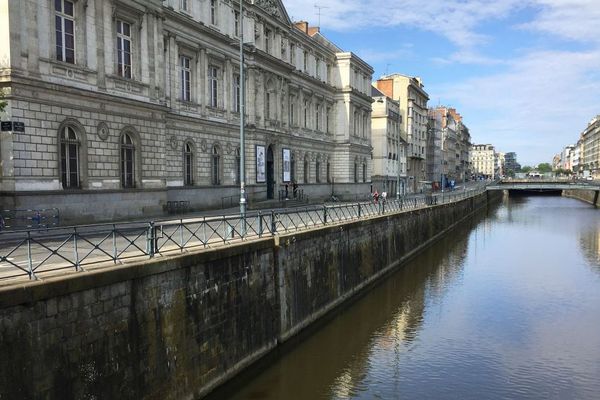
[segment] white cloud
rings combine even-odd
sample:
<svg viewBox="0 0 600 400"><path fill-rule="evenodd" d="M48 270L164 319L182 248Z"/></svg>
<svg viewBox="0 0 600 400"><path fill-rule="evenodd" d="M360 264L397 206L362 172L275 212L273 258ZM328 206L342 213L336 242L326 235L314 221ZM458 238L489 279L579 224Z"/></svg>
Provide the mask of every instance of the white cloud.
<svg viewBox="0 0 600 400"><path fill-rule="evenodd" d="M447 85L432 97L451 98L460 104L460 110L474 135L474 140L481 143L493 143L501 151L514 151L530 158L523 160L530 164L547 161L564 146L577 141L578 135L592 117L600 112L600 97L597 90L600 86L600 81L591 81L586 78L596 72L600 63L600 50L583 52L555 51L542 51L534 52L512 62L508 71L484 77L476 77Z"/></svg>
<svg viewBox="0 0 600 400"><path fill-rule="evenodd" d="M371 28L401 27L429 32L445 38L452 44L447 53L433 59L433 63L464 65L461 76L469 72L468 65L478 65L477 74L460 80L449 74L448 85L435 87L426 83L431 98L456 105L471 129L474 141L494 144L501 151L515 151L523 157L520 161L531 164L548 161L566 145L574 143L591 118L600 113L600 0L444 0L320 0L317 5L329 7L322 9L321 25L333 30L344 31L367 30ZM483 55L482 51L489 43L497 43L504 39L491 37L493 32L486 30L486 24L499 21L516 29L516 35L521 30L537 35L536 49L514 48L503 54L519 54L512 59L498 59ZM316 9L307 8L305 0L284 0L290 15L316 23ZM387 61L385 54L349 49L357 52L367 62ZM404 49L398 49L394 41L389 42L390 55L399 56ZM494 72L482 72L481 67L494 67ZM418 60L419 48L414 48L411 53ZM514 46L524 46L517 41Z"/></svg>

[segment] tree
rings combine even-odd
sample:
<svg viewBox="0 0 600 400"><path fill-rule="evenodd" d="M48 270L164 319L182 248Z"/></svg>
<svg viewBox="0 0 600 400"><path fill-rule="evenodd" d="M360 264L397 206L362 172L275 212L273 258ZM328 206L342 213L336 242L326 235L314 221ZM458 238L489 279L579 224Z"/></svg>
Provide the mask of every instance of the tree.
<svg viewBox="0 0 600 400"><path fill-rule="evenodd" d="M537 170L541 173L547 173L552 172L552 166L548 163L541 163L537 166Z"/></svg>
<svg viewBox="0 0 600 400"><path fill-rule="evenodd" d="M532 167L528 166L522 166L520 172L524 173L528 173L532 171L533 169Z"/></svg>
<svg viewBox="0 0 600 400"><path fill-rule="evenodd" d="M3 100L4 98L4 92L1 88L0 90L0 113L4 111L8 103L6 102L8 101Z"/></svg>

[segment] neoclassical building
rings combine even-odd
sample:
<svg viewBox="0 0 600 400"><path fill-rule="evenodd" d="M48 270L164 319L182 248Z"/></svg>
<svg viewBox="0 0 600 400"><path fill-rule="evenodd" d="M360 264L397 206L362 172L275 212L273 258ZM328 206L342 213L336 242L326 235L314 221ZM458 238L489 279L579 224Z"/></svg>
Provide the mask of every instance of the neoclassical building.
<svg viewBox="0 0 600 400"><path fill-rule="evenodd" d="M0 207L4 209L58 207L65 220L99 220L160 214L168 201L189 201L193 210L230 204L239 194L241 150L245 153L246 183L250 202L275 197L284 184L295 181L310 198L325 197L333 192L340 197L368 192L371 178L371 67L352 52L344 52L320 34L319 29L291 21L281 1L259 0L244 2L243 16L239 12L239 2L227 0L25 0L0 2L0 85L8 104L0 119L4 122L0 138ZM246 147L239 149L240 101L239 38L242 28L244 38Z"/></svg>

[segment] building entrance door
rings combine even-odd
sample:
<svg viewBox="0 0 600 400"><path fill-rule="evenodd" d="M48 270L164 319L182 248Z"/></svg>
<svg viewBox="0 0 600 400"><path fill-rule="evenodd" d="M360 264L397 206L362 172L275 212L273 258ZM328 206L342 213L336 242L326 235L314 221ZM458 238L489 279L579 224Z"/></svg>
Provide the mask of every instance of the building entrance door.
<svg viewBox="0 0 600 400"><path fill-rule="evenodd" d="M274 158L273 153L272 146L269 146L267 152L266 174L267 186L267 199L274 199L274 189L275 184L274 177Z"/></svg>

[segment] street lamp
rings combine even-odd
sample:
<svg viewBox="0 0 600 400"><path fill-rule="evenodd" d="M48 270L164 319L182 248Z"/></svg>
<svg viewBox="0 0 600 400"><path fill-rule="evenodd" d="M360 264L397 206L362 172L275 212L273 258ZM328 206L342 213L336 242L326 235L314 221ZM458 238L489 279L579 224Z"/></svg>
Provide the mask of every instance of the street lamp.
<svg viewBox="0 0 600 400"><path fill-rule="evenodd" d="M244 33L243 0L239 0L240 26L239 36L240 80L239 88L240 92L240 172L240 201L239 199L240 210L242 237L245 236L246 231L245 220L247 203L246 205L245 186L245 114L245 90L244 67L243 39Z"/></svg>

